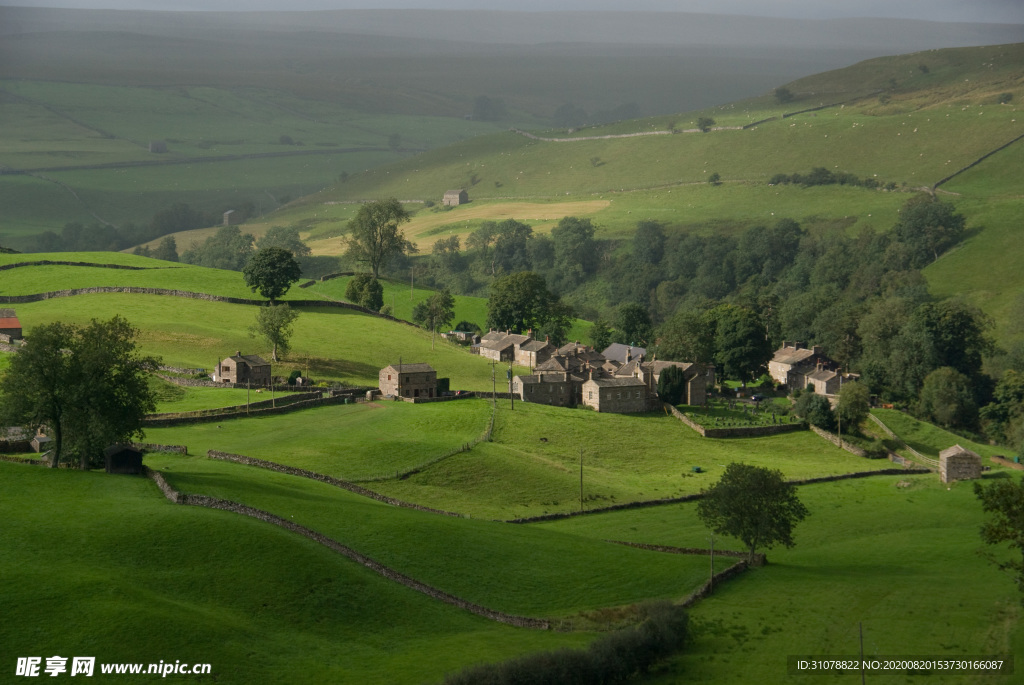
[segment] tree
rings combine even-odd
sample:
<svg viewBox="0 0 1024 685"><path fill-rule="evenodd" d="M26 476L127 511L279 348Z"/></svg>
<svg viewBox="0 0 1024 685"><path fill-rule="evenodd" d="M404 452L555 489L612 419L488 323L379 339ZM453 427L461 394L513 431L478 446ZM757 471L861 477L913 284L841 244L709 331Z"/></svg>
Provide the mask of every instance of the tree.
<svg viewBox="0 0 1024 685"><path fill-rule="evenodd" d="M243 274L246 283L254 293L258 290L260 295L268 299L273 303L290 289L291 285L301 278L301 270L292 252L279 247L267 247L258 251L249 261L243 269Z"/></svg>
<svg viewBox="0 0 1024 685"><path fill-rule="evenodd" d="M921 391L918 411L920 415L945 427L970 429L976 427L978 416L978 409L974 399L972 385L969 378L951 367L941 367L926 375Z"/></svg>
<svg viewBox="0 0 1024 685"><path fill-rule="evenodd" d="M379 281L370 274L364 273L354 275L346 286L345 297L349 301L372 311L380 311L383 306L383 288Z"/></svg>
<svg viewBox="0 0 1024 685"><path fill-rule="evenodd" d="M900 218L893 229L898 240L908 246L910 252L911 266L915 268L921 268L938 259L939 255L954 245L963 237L966 222L964 216L957 213L953 207L928 195L922 194L907 201L900 210Z"/></svg>
<svg viewBox="0 0 1024 685"><path fill-rule="evenodd" d="M712 185L717 186L721 184L721 175L717 172L713 172L708 178L708 183Z"/></svg>
<svg viewBox="0 0 1024 685"><path fill-rule="evenodd" d="M253 252L254 237L250 234L242 234L240 229L236 226L222 226L215 234L199 245L194 244L181 255L181 261L185 263L216 268L240 271L245 266Z"/></svg>
<svg viewBox="0 0 1024 685"><path fill-rule="evenodd" d="M714 318L710 313L694 309L680 309L666 322L660 328L658 338L657 351L658 357L665 360L684 361L696 363L705 363L713 361L716 328Z"/></svg>
<svg viewBox="0 0 1024 685"><path fill-rule="evenodd" d="M827 398L812 391L807 391L802 393L794 406L793 410L796 415L804 419L810 424L827 431L836 431L836 417Z"/></svg>
<svg viewBox="0 0 1024 685"><path fill-rule="evenodd" d="M616 328L620 333L624 343L640 346L646 346L653 338L653 332L649 314L645 308L635 303L627 303L619 307L616 319Z"/></svg>
<svg viewBox="0 0 1024 685"><path fill-rule="evenodd" d="M158 259L166 261L178 262L179 259L175 237L169 235L164 237L156 248L152 252L152 257Z"/></svg>
<svg viewBox="0 0 1024 685"><path fill-rule="evenodd" d="M261 336L273 347L272 356L273 361L279 361L278 352L282 357L289 352L294 322L300 314L284 303L276 305L270 304L258 308L256 319L255 323L249 329L251 337Z"/></svg>
<svg viewBox="0 0 1024 685"><path fill-rule="evenodd" d="M674 405L678 405L685 395L686 383L683 372L678 366L669 366L662 371L658 379L657 388L658 397L664 402Z"/></svg>
<svg viewBox="0 0 1024 685"><path fill-rule="evenodd" d="M290 252L297 258L311 256L311 250L301 239L297 228L293 227L273 226L264 235L256 241L256 247L260 250L272 247L282 248Z"/></svg>
<svg viewBox="0 0 1024 685"><path fill-rule="evenodd" d="M786 87L779 87L775 89L774 94L776 101L781 104L789 103L795 99L795 97L791 90Z"/></svg>
<svg viewBox="0 0 1024 685"><path fill-rule="evenodd" d="M807 516L808 510L798 499L795 487L784 481L782 471L738 463L730 463L718 482L705 492L697 507L698 516L713 532L739 538L749 549L749 562L754 562L756 550L760 547L771 548L778 542L790 548L794 545L792 527Z"/></svg>
<svg viewBox="0 0 1024 685"><path fill-rule="evenodd" d="M656 221L646 220L638 222L633 238L633 255L639 261L646 264L658 264L662 259L664 252L666 238L662 224Z"/></svg>
<svg viewBox="0 0 1024 685"><path fill-rule="evenodd" d="M990 545L996 545L1006 542L1021 555L1017 559L1006 561L999 561L989 558L1000 569L1011 573L1020 591L1024 594L1024 480L1009 478L992 482L987 488L980 483L974 482L974 492L982 504L982 510L992 515L982 526L980 534L983 542Z"/></svg>
<svg viewBox="0 0 1024 685"><path fill-rule="evenodd" d="M774 351L763 326L755 313L748 309L733 305L721 305L710 312L715 322L715 360L722 373L723 377L748 382L762 375L767 369L768 361L772 358Z"/></svg>
<svg viewBox="0 0 1024 685"><path fill-rule="evenodd" d="M416 253L417 247L406 238L398 226L410 220L410 215L396 198L363 203L352 220L348 221L350 233L346 240L346 256L370 265L374 278L378 277L381 268L393 257L400 254Z"/></svg>
<svg viewBox="0 0 1024 685"><path fill-rule="evenodd" d="M698 129L702 132L708 132L714 125L715 127L716 122L713 118L707 117L698 117L697 124Z"/></svg>
<svg viewBox="0 0 1024 685"><path fill-rule="evenodd" d="M117 316L108 321L93 321L83 328L59 322L34 328L30 340L17 355L12 357L9 369L0 380L0 413L4 422L36 429L45 426L52 430L53 446L52 467L56 467L68 455L77 455L80 468L86 469L102 457L102 450L109 445L142 436L142 422L146 414L155 410L155 399L148 383L148 372L156 367L158 360L138 354L135 339L137 332L124 318Z"/></svg>
<svg viewBox="0 0 1024 685"><path fill-rule="evenodd" d="M555 272L562 287L569 288L575 287L596 270L598 262L598 253L594 239L595 229L591 220L574 217L563 217L551 232L551 238L554 244L554 260Z"/></svg>
<svg viewBox="0 0 1024 685"><path fill-rule="evenodd" d="M847 427L847 431L855 430L867 417L870 411L870 394L867 386L859 382L848 382L843 385L839 393L839 399L836 411L843 422Z"/></svg>
<svg viewBox="0 0 1024 685"><path fill-rule="evenodd" d="M612 333L608 322L601 318L597 318L589 330L589 335L591 344L595 350L601 351L607 348L612 342Z"/></svg>
<svg viewBox="0 0 1024 685"><path fill-rule="evenodd" d="M488 327L503 330L521 331L538 328L548 319L551 307L558 300L548 290L542 276L532 272L518 272L497 279L492 283L488 303Z"/></svg>
<svg viewBox="0 0 1024 685"><path fill-rule="evenodd" d="M434 335L438 329L449 326L454 318L454 311L455 303L454 298L448 289L433 293L430 297L416 305L413 310L412 317L414 322L431 331L432 335L432 350L434 343Z"/></svg>

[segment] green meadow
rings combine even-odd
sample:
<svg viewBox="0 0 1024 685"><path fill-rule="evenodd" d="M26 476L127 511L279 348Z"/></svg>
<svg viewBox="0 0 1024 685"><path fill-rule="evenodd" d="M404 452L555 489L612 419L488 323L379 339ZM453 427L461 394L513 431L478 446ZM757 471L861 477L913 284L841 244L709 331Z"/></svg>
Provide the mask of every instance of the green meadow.
<svg viewBox="0 0 1024 685"><path fill-rule="evenodd" d="M351 310L333 308L303 307L295 324L291 353L272 369L275 375L286 375L296 368L308 373L314 380L330 380L352 385L377 385L379 369L403 359L408 363L431 363L441 377L450 377L452 389L487 390L491 389L491 368L487 360L471 354L465 349L437 338L432 350L430 334L422 329ZM238 351L270 357L271 350L263 341L250 337L248 330L255 320L255 308L249 306L163 296L118 293L85 295L20 305L16 309L28 335L34 326L60 321L83 324L94 318L103 320L119 314L140 330L138 341L143 353L161 357L165 364L189 368L211 368L222 359Z"/></svg>
<svg viewBox="0 0 1024 685"><path fill-rule="evenodd" d="M169 504L149 479L0 463L5 495L0 501L0 515L7 523L0 553L4 615L0 636L10 669L16 656L91 655L100 663L134 662L209 663L217 682L362 683L374 682L417 683L440 680L444 674L476 662L500 660L543 649L587 643L592 634L547 632L512 628L446 605L384 578L311 541L262 522L227 512ZM210 677L174 676L182 682L208 682ZM158 677L139 676L137 682L166 682Z"/></svg>
<svg viewBox="0 0 1024 685"><path fill-rule="evenodd" d="M759 438L705 439L670 415L659 413L619 415L598 413L586 408L570 409L534 404L500 400L492 441L440 461L406 478L373 483L373 489L398 498L477 516L506 519L580 510L580 451L583 451L583 506L587 509L641 500L654 500L696 493L716 482L729 462L740 461L781 469L787 478L795 479L889 468L889 462L859 459L806 431Z"/></svg>
<svg viewBox="0 0 1024 685"><path fill-rule="evenodd" d="M888 476L801 486L798 494L811 513L795 530L796 547L769 550L769 563L723 585L691 611L694 642L659 673L643 680L650 683L701 682L757 682L766 683L859 681L859 673L791 676L787 671L788 655L855 657L859 654L859 628L863 627L865 656L946 657L969 655L1019 656L1024 648L1024 631L1020 626L1021 609L1012 581L978 554L982 547L977 533L983 516L969 484L942 485L936 476ZM620 539L678 546L708 546L708 531L697 521L692 503L582 517L530 526L602 539ZM1016 682L1015 676L970 676L933 670L913 678L904 673L867 673L867 681L890 684L924 681L931 683ZM739 549L740 542L716 536L716 549Z"/></svg>
<svg viewBox="0 0 1024 685"><path fill-rule="evenodd" d="M482 606L519 615L564 618L605 607L625 605L653 598L682 599L705 580L706 559L694 556L661 554L625 547L571 534L549 533L518 525L441 515L390 506L311 480L199 457L179 458L153 455L146 461L163 472L171 484L181 491L240 502L279 515L324 534L404 574ZM640 566L646 570L642 576L635 572Z"/></svg>

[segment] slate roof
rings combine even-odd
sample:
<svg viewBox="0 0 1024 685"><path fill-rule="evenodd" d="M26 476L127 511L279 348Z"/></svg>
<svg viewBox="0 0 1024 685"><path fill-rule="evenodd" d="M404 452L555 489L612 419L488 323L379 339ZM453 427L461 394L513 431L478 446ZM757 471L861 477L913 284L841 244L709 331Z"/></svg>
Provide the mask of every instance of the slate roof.
<svg viewBox="0 0 1024 685"><path fill-rule="evenodd" d="M482 338L480 346L483 348L499 351L504 350L517 344L522 344L530 340L529 336L514 334L503 334L499 339L483 340Z"/></svg>
<svg viewBox="0 0 1024 685"><path fill-rule="evenodd" d="M980 456L972 451L968 450L957 444L941 451L939 455L941 459L962 454L975 457L980 459Z"/></svg>
<svg viewBox="0 0 1024 685"><path fill-rule="evenodd" d="M401 373L409 373L436 372L428 363L404 363L400 365L401 367ZM384 368L391 369L397 373L399 372L399 365L393 364Z"/></svg>
<svg viewBox="0 0 1024 685"><path fill-rule="evenodd" d="M833 379L838 376L837 372L826 369L817 369L816 371L806 374L807 379L822 381L828 381Z"/></svg>
<svg viewBox="0 0 1024 685"><path fill-rule="evenodd" d="M600 387L646 387L645 382L641 379L633 377L596 377L587 381L595 383Z"/></svg>
<svg viewBox="0 0 1024 685"><path fill-rule="evenodd" d="M795 366L804 362L815 355L814 349L797 349L790 347L783 347L775 352L772 361L777 363Z"/></svg>
<svg viewBox="0 0 1024 685"><path fill-rule="evenodd" d="M627 351L632 359L646 354L646 348L636 347L619 343L613 343L601 353L604 358L617 361L622 364L626 363Z"/></svg>
<svg viewBox="0 0 1024 685"><path fill-rule="evenodd" d="M228 358L238 363L244 363L250 367L266 366L270 366L269 362L268 362L258 355L235 355Z"/></svg>
<svg viewBox="0 0 1024 685"><path fill-rule="evenodd" d="M548 342L539 340L529 340L529 341L521 344L519 349L529 352L534 352L541 351L548 347L551 347Z"/></svg>

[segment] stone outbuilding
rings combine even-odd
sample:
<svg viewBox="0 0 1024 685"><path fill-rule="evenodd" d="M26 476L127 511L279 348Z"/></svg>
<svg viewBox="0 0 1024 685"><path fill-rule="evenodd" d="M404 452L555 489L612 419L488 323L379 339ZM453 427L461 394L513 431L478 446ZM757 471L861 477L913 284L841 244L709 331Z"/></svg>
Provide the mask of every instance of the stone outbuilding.
<svg viewBox="0 0 1024 685"><path fill-rule="evenodd" d="M394 364L379 370L379 387L383 395L395 397L420 398L436 398L438 382L437 373L428 363L413 363L411 364Z"/></svg>
<svg viewBox="0 0 1024 685"><path fill-rule="evenodd" d="M642 377L630 377L592 377L582 384L582 403L596 411L610 413L631 413L648 411L648 385Z"/></svg>
<svg viewBox="0 0 1024 685"><path fill-rule="evenodd" d="M940 452L939 459L939 469L941 481L946 484L953 481L977 479L981 477L982 469L982 459L979 455L957 444Z"/></svg>
<svg viewBox="0 0 1024 685"><path fill-rule="evenodd" d="M568 372L553 372L513 377L512 392L523 401L562 407L576 406L576 383Z"/></svg>
<svg viewBox="0 0 1024 685"><path fill-rule="evenodd" d="M443 206L458 206L469 202L468 194L465 189L460 189L456 190L450 190L446 191L443 197Z"/></svg>
<svg viewBox="0 0 1024 685"><path fill-rule="evenodd" d="M218 365L214 380L218 382L248 384L261 387L271 384L271 364L257 355L243 355L239 350L236 355L225 359Z"/></svg>
<svg viewBox="0 0 1024 685"><path fill-rule="evenodd" d="M14 309L6 309L0 308L0 336L5 336L5 338L0 338L1 342L11 342L23 338L21 321L17 317Z"/></svg>
<svg viewBox="0 0 1024 685"><path fill-rule="evenodd" d="M228 226L237 225L242 223L242 217L241 213L235 210L228 210L223 213L223 226Z"/></svg>
<svg viewBox="0 0 1024 685"><path fill-rule="evenodd" d="M113 474L140 474L142 470L142 461L143 455L142 451L130 445L116 444L107 447L104 451L105 463L105 472Z"/></svg>

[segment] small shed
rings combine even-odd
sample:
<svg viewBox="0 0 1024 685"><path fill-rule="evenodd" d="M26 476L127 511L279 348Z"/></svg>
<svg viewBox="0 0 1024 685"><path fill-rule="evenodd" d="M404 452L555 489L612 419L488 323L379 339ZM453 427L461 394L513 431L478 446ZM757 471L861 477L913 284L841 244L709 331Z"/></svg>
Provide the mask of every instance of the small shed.
<svg viewBox="0 0 1024 685"><path fill-rule="evenodd" d="M37 453L41 453L50 449L52 440L50 437L43 435L36 435L31 441L31 448Z"/></svg>
<svg viewBox="0 0 1024 685"><path fill-rule="evenodd" d="M443 198L443 206L458 206L469 202L468 192L464 189L446 191Z"/></svg>
<svg viewBox="0 0 1024 685"><path fill-rule="evenodd" d="M979 455L957 444L940 452L939 459L939 467L941 482L948 483L953 481L977 479L981 477L982 469L982 459Z"/></svg>
<svg viewBox="0 0 1024 685"><path fill-rule="evenodd" d="M143 452L130 445L117 444L108 446L104 451L105 461L105 472L113 474L140 474L142 470L142 462Z"/></svg>
<svg viewBox="0 0 1024 685"><path fill-rule="evenodd" d="M236 225L242 223L241 218L241 214L235 210L229 210L223 213L223 225L226 226Z"/></svg>
<svg viewBox="0 0 1024 685"><path fill-rule="evenodd" d="M4 309L0 308L0 335L6 337L0 341L5 342L11 342L22 338L22 326L13 309Z"/></svg>

